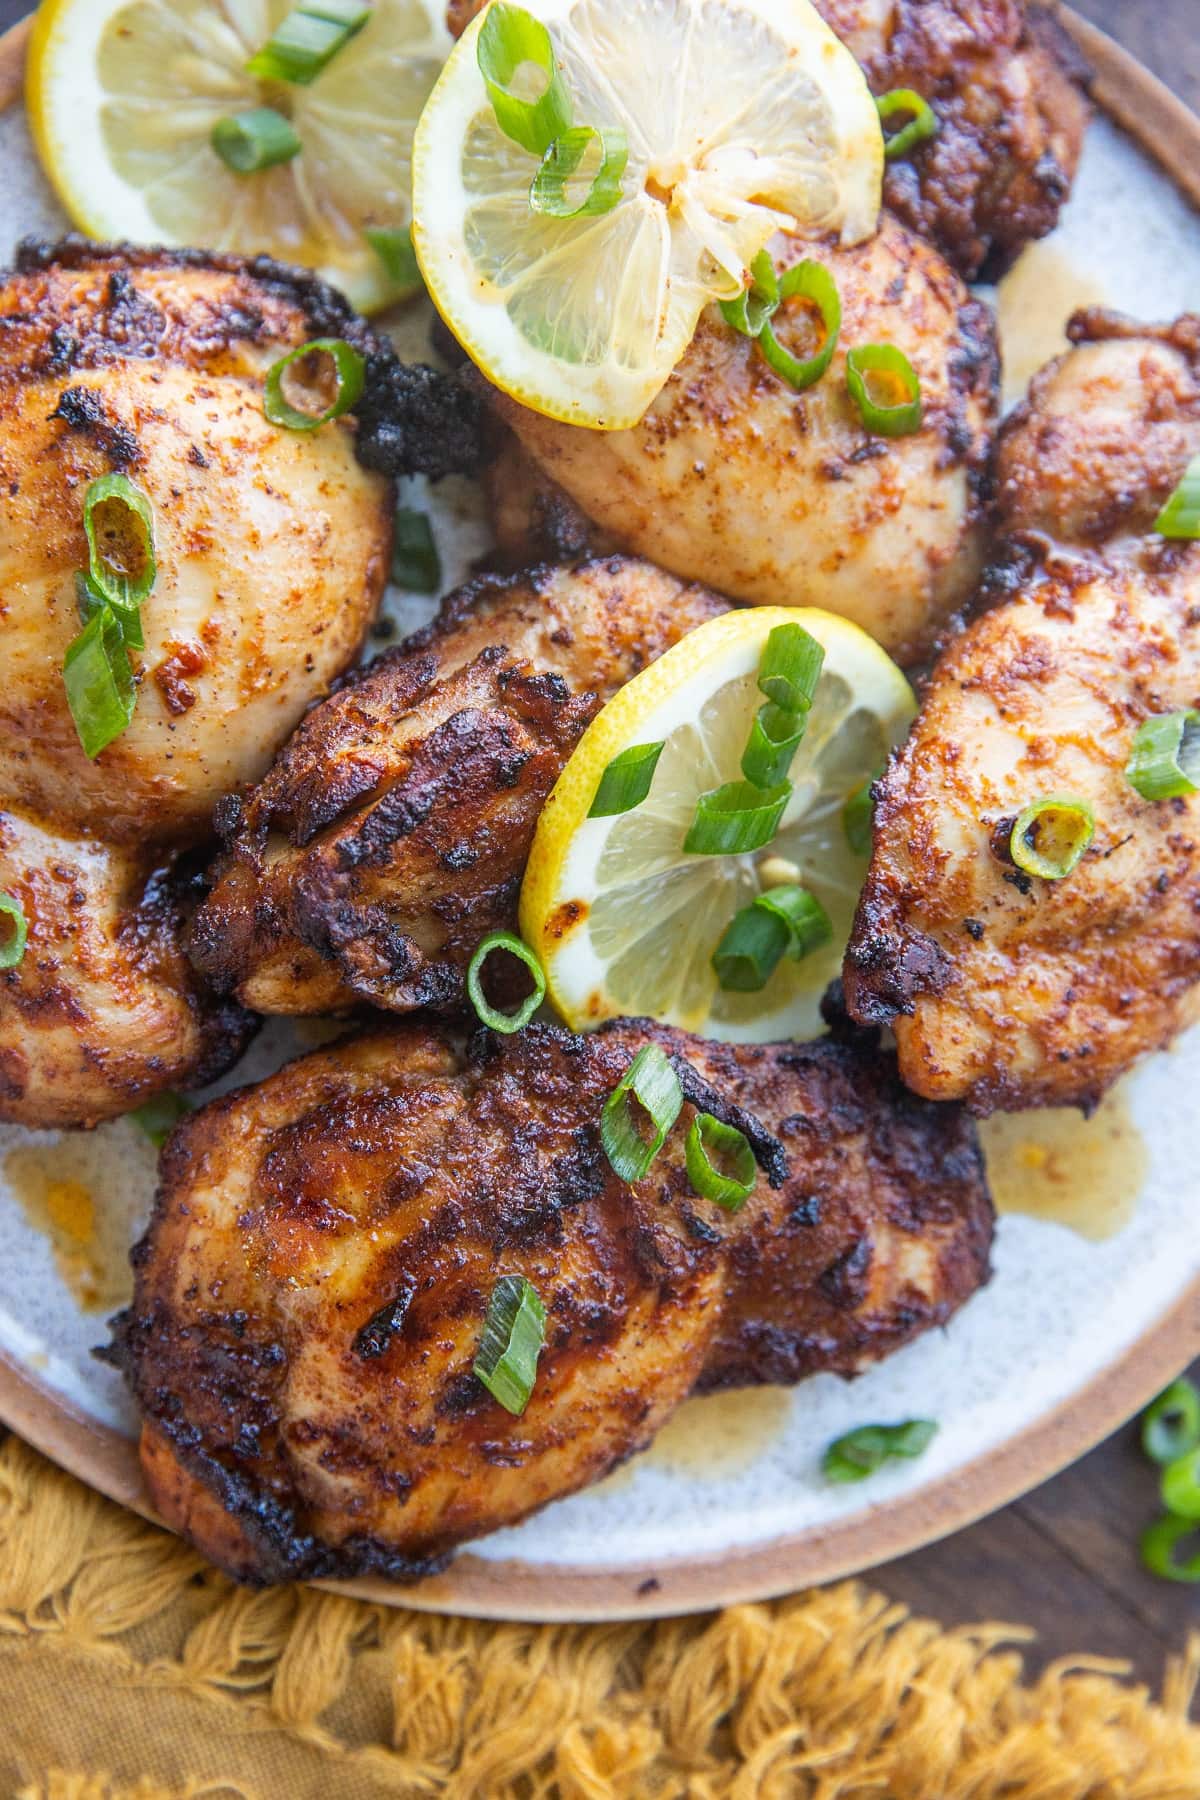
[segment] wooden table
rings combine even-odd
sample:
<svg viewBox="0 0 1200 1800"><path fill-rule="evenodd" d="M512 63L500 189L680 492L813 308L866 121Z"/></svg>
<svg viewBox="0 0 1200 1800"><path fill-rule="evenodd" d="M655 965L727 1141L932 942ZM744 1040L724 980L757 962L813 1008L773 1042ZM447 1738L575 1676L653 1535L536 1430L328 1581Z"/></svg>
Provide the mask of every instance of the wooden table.
<svg viewBox="0 0 1200 1800"><path fill-rule="evenodd" d="M1128 1658L1140 1676L1157 1682L1167 1652L1181 1648L1189 1628L1200 1628L1200 1590L1150 1579L1140 1568L1136 1548L1139 1532L1157 1511L1155 1476L1138 1451L1136 1429L1130 1426L1053 1481L997 1515L937 1545L876 1571L871 1580L898 1600L951 1624L990 1618L1032 1624L1041 1635L1031 1660L1039 1664L1058 1656L1082 1652ZM1072 0L1078 11L1111 33L1200 112L1200 35L1196 31L1196 0ZM30 0L0 0L0 31L29 10ZM1014 1370L1019 1372L1019 1345L1013 1345Z"/></svg>

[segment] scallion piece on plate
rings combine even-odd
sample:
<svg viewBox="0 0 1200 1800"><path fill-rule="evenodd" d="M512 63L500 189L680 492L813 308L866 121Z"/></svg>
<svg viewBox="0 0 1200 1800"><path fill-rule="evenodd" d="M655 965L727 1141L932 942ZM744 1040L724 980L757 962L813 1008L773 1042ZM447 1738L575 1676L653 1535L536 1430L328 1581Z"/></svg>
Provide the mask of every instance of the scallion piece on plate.
<svg viewBox="0 0 1200 1800"><path fill-rule="evenodd" d="M1168 1464L1200 1446L1200 1391L1189 1379L1181 1377L1161 1393L1144 1413L1141 1426L1141 1441L1144 1452L1153 1461L1160 1464Z"/></svg>
<svg viewBox="0 0 1200 1800"><path fill-rule="evenodd" d="M538 958L520 938L507 931L498 931L487 935L477 947L468 966L466 982L468 995L481 1022L493 1030L506 1035L517 1032L526 1025L540 1006L546 991L546 980ZM525 965L533 979L533 989L513 1012L506 1013L492 1006L485 996L482 986L482 972L487 959L496 951L507 952Z"/></svg>
<svg viewBox="0 0 1200 1800"><path fill-rule="evenodd" d="M892 134L884 133L885 158L891 160L902 157L920 144L936 136L939 127L937 115L923 96L911 89L896 89L876 98L876 106L883 126L897 116L909 115L909 122Z"/></svg>
<svg viewBox="0 0 1200 1800"><path fill-rule="evenodd" d="M1092 807L1086 799L1069 795L1052 795L1033 800L1019 815L1010 835L1010 852L1015 865L1026 873L1050 881L1065 879L1075 870L1094 837L1095 819Z"/></svg>
<svg viewBox="0 0 1200 1800"><path fill-rule="evenodd" d="M923 1454L937 1433L938 1425L931 1420L911 1420L897 1425L869 1425L858 1428L840 1437L828 1446L822 1459L822 1470L828 1480L840 1483L854 1482L867 1478L892 1458L916 1458Z"/></svg>
<svg viewBox="0 0 1200 1800"><path fill-rule="evenodd" d="M755 1158L748 1140L740 1130L706 1113L697 1113L689 1129L685 1146L685 1160L688 1177L695 1192L729 1212L738 1212L754 1189L757 1173Z"/></svg>
<svg viewBox="0 0 1200 1800"><path fill-rule="evenodd" d="M239 175L247 176L291 160L302 148L301 141L290 121L274 108L262 106L219 118L213 126L210 135L211 147L230 170Z"/></svg>
<svg viewBox="0 0 1200 1800"><path fill-rule="evenodd" d="M295 431L310 432L352 410L361 394L365 376L365 360L361 353L344 339L322 338L303 344L273 364L267 374L264 392L264 414L271 423Z"/></svg>
<svg viewBox="0 0 1200 1800"><path fill-rule="evenodd" d="M371 15L371 7L356 0L309 0L305 5L290 10L262 47L245 65L248 73L260 80L310 85L345 45L365 26Z"/></svg>
<svg viewBox="0 0 1200 1800"><path fill-rule="evenodd" d="M191 1104L186 1098L172 1091L166 1091L150 1099L129 1113L129 1117L155 1146L161 1149L175 1124L192 1110Z"/></svg>
<svg viewBox="0 0 1200 1800"><path fill-rule="evenodd" d="M819 320L820 335L814 352L808 358L796 358L780 343L769 318L764 320L758 335L760 349L769 366L795 389L802 391L814 385L826 372L834 354L841 330L842 310L839 291L831 272L819 262L807 260L790 267L779 280L780 309L793 300L804 301L807 310Z"/></svg>
<svg viewBox="0 0 1200 1800"><path fill-rule="evenodd" d="M1181 481L1156 519L1154 529L1160 536L1175 540L1200 540L1200 456L1192 459Z"/></svg>
<svg viewBox="0 0 1200 1800"><path fill-rule="evenodd" d="M441 584L441 562L428 516L416 508L400 507L395 514L393 545L390 575L393 582L411 592L431 594L437 592Z"/></svg>
<svg viewBox="0 0 1200 1800"><path fill-rule="evenodd" d="M1142 798L1154 801L1191 795L1200 787L1200 711L1185 710L1148 718L1137 731L1125 770L1126 778Z"/></svg>
<svg viewBox="0 0 1200 1800"><path fill-rule="evenodd" d="M873 828L874 806L872 795L872 780L868 779L847 796L842 809L842 822L844 835L851 850L857 855L866 857L871 855L873 847Z"/></svg>
<svg viewBox="0 0 1200 1800"><path fill-rule="evenodd" d="M722 989L729 992L758 992L763 989L788 949L790 940L789 925L774 913L752 904L737 911L712 955L712 964Z"/></svg>
<svg viewBox="0 0 1200 1800"><path fill-rule="evenodd" d="M1164 1467L1161 1478L1161 1494L1164 1506L1173 1515L1193 1521L1200 1521L1200 1448L1193 1449L1177 1457Z"/></svg>
<svg viewBox="0 0 1200 1800"><path fill-rule="evenodd" d="M779 919L788 934L787 954L795 960L801 960L813 951L830 941L833 935L833 926L828 914L816 896L803 886L789 884L766 889L753 903L755 909Z"/></svg>
<svg viewBox="0 0 1200 1800"><path fill-rule="evenodd" d="M408 290L418 285L422 279L412 240L411 227L397 228L369 227L364 230L364 238L379 259L390 282L397 288Z"/></svg>
<svg viewBox="0 0 1200 1800"><path fill-rule="evenodd" d="M605 1102L600 1121L601 1141L610 1165L623 1182L632 1183L644 1178L672 1128L682 1106L682 1091L677 1074L662 1049L656 1043L644 1046L632 1060L624 1076ZM652 1131L647 1138L634 1108L648 1118Z"/></svg>
<svg viewBox="0 0 1200 1800"><path fill-rule="evenodd" d="M494 1398L509 1412L518 1417L526 1408L535 1384L538 1357L545 1343L546 1309L533 1285L524 1276L504 1275L497 1280L490 1299L473 1373Z"/></svg>
<svg viewBox="0 0 1200 1800"><path fill-rule="evenodd" d="M111 473L91 481L84 497L84 524L89 554L89 566L85 578L89 600L99 599L118 609L126 642L133 648L142 648L141 628L135 614L154 586L156 570L153 509L150 500L125 474Z"/></svg>
<svg viewBox="0 0 1200 1800"><path fill-rule="evenodd" d="M25 953L28 931L27 921L21 904L15 897L5 892L0 892L0 964L0 970L8 970L20 964Z"/></svg>
<svg viewBox="0 0 1200 1800"><path fill-rule="evenodd" d="M792 792L791 783L786 781L764 790L746 780L722 785L701 795L683 846L684 853L702 855L745 854L763 847L773 839Z"/></svg>
<svg viewBox="0 0 1200 1800"><path fill-rule="evenodd" d="M658 761L664 747L665 741L634 745L621 752L609 762L600 780L588 814L589 818L609 817L625 813L639 806L649 794Z"/></svg>
<svg viewBox="0 0 1200 1800"><path fill-rule="evenodd" d="M848 389L868 430L881 436L898 437L913 434L920 429L923 416L920 381L908 358L895 345L877 344L858 347L848 352L846 374Z"/></svg>
<svg viewBox="0 0 1200 1800"><path fill-rule="evenodd" d="M485 13L476 46L477 62L501 131L532 154L542 158L554 141L570 129L573 121L571 101L556 59L547 26L521 7L494 0Z"/></svg>
<svg viewBox="0 0 1200 1800"><path fill-rule="evenodd" d="M1152 1573L1161 1578L1187 1584L1200 1583L1200 1547L1189 1557L1180 1559L1177 1553L1180 1543L1190 1535L1200 1533L1200 1524L1196 1520L1169 1515L1154 1522L1142 1535L1140 1546L1143 1564Z"/></svg>
<svg viewBox="0 0 1200 1800"><path fill-rule="evenodd" d="M70 709L84 753L92 760L127 727L133 714L137 694L121 628L112 608L105 606L97 611L67 648L63 665L63 678Z"/></svg>
<svg viewBox="0 0 1200 1800"><path fill-rule="evenodd" d="M600 216L614 209L622 199L621 183L628 159L628 144L625 132L617 126L601 130L588 126L576 126L556 137L546 150L529 189L529 207L535 213L563 219Z"/></svg>
<svg viewBox="0 0 1200 1800"><path fill-rule="evenodd" d="M760 691L775 705L785 711L806 713L811 706L825 657L824 647L799 624L788 623L772 628L760 659L757 682Z"/></svg>
<svg viewBox="0 0 1200 1800"><path fill-rule="evenodd" d="M757 713L741 762L742 775L758 788L771 788L786 781L795 752L803 738L807 722L807 712L789 712L769 701Z"/></svg>
<svg viewBox="0 0 1200 1800"><path fill-rule="evenodd" d="M757 337L780 303L780 287L772 259L765 249L755 256L750 266L750 283L734 299L720 302L720 310L726 322L741 334L753 338Z"/></svg>

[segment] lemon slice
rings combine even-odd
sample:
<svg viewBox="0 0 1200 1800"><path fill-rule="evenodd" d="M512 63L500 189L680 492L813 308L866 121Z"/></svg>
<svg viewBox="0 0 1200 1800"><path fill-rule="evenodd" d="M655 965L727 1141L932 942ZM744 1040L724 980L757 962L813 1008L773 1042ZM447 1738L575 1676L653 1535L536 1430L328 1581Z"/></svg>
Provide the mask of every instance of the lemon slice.
<svg viewBox="0 0 1200 1800"><path fill-rule="evenodd" d="M370 20L309 86L257 82L244 68L289 10L288 0L227 0L44 0L37 14L27 67L27 109L43 164L74 224L96 237L266 254L314 268L366 311L400 297L362 233L368 227L403 228L411 219L411 151L414 126L450 46L439 0L375 0ZM266 104L289 116L303 148L293 160L245 177L233 173L211 148L210 133L217 119Z"/></svg>
<svg viewBox="0 0 1200 1800"><path fill-rule="evenodd" d="M453 333L493 382L523 403L554 418L605 429L629 427L640 418L691 341L701 310L711 300L737 294L753 257L778 229L839 231L848 243L871 235L879 210L883 152L877 109L856 62L806 0L533 0L533 11L548 27L579 125L624 130L629 146L620 204L601 216L559 219L532 212L527 197L538 160L500 132L477 63L477 42L486 12L472 22L451 54L418 125L413 158L415 245L429 291Z"/></svg>
<svg viewBox="0 0 1200 1800"><path fill-rule="evenodd" d="M613 1016L644 1015L711 1037L748 1042L812 1036L820 1030L819 1002L829 981L838 974L868 859L851 848L841 816L846 798L879 771L890 749L903 739L916 709L911 687L884 651L856 625L817 609L762 608L728 613L698 628L627 684L600 712L571 756L540 817L520 899L521 933L543 962L551 999L571 1028L584 1031ZM701 793L740 777L740 758L762 697L756 685L760 658L771 629L790 620L801 625L824 645L826 655L806 730L791 767L793 792L773 843L751 855L685 855L682 847ZM806 886L824 906L834 926L833 940L800 961L785 957L759 993L733 993L720 989L710 958L733 915L766 887L787 882ZM593 819L587 816L602 775L612 758L633 745L664 742L647 799L629 813Z"/></svg>

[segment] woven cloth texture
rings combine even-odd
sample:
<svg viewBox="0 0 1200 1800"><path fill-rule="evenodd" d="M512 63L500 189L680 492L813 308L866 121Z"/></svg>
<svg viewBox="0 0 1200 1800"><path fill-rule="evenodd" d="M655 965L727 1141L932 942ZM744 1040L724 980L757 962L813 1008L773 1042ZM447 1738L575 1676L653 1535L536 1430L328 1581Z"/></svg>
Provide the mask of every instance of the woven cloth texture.
<svg viewBox="0 0 1200 1800"><path fill-rule="evenodd" d="M1200 1729L1187 1721L1200 1670L1200 1636L1167 1671L1159 1700L1122 1680L1120 1665L1082 1657L1023 1682L1018 1628L989 1625L944 1631L855 1582L691 1619L589 1626L502 1625L382 1608L302 1586L258 1592L237 1588L172 1537L101 1498L10 1437L0 1447L0 1795L18 1800L197 1800L201 1796L294 1800L443 1795L453 1800L1023 1800L1200 1800Z"/></svg>

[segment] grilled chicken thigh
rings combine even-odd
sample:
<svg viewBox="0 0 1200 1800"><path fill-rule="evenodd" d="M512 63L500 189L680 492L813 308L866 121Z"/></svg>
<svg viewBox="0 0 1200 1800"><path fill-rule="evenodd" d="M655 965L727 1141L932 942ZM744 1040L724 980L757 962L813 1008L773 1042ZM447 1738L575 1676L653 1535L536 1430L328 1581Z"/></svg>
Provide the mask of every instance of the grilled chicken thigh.
<svg viewBox="0 0 1200 1800"><path fill-rule="evenodd" d="M1200 546L1156 536L1153 521L1200 448L1200 320L1191 317L1159 332L1091 312L1072 321L1076 347L1041 373L1004 433L997 479L1009 545L995 580L1004 600L959 638L935 670L913 733L877 788L875 850L846 961L846 1001L858 1019L894 1023L903 1078L923 1096L964 1099L973 1110L1093 1102L1142 1052L1162 1046L1200 1011L1200 797L1145 801L1124 776L1133 738L1147 717L1200 706ZM1074 872L1058 882L1039 879L1014 866L1007 845L1016 816L1038 797L1080 796L1095 809L1095 839Z"/></svg>
<svg viewBox="0 0 1200 1800"><path fill-rule="evenodd" d="M461 1541L512 1522L598 1478L646 1443L689 1390L857 1370L949 1316L986 1279L992 1216L973 1130L960 1112L916 1101L898 1085L891 1057L844 1043L733 1048L624 1020L584 1039L538 1025L503 1041L480 1032L466 1048L415 1023L332 1047L190 1117L168 1142L154 1219L135 1255L136 1291L116 1341L144 1416L143 1461L151 1493L163 1517L234 1574L256 1580L370 1571L413 1577ZM613 1174L599 1142L600 1109L637 1050L652 1035L677 1062L687 1100L738 1124L751 1139L763 1172L743 1211L730 1215L691 1192L682 1155L690 1104L646 1178L630 1188ZM546 1342L531 1399L519 1418L505 1411L471 1372L490 1295L500 1274L527 1276L547 1308Z"/></svg>
<svg viewBox="0 0 1200 1800"><path fill-rule="evenodd" d="M836 277L844 313L839 345L825 377L798 393L770 370L754 343L727 325L716 308L703 315L694 341L642 421L628 431L598 432L548 419L495 392L490 397L509 430L487 475L500 549L509 565L576 553L594 524L596 549L619 544L688 579L702 579L735 598L758 603L820 606L854 619L904 662L926 653L948 617L971 597L981 572L986 537L985 476L997 410L998 361L993 317L926 243L886 216L873 240L851 249L777 238L772 249L779 267L815 254ZM891 439L869 432L846 388L846 354L858 344L893 342L908 356L920 377L925 419L917 434ZM796 356L811 355L819 325L806 304L796 302L773 321L779 340Z"/></svg>
<svg viewBox="0 0 1200 1800"><path fill-rule="evenodd" d="M613 558L511 578L484 578L448 598L433 626L359 671L306 719L263 782L219 813L227 847L189 940L193 960L214 985L260 1011L298 1013L348 1006L358 999L395 1011L460 1001L465 964L488 931L514 927L518 893L539 810L586 726L604 702L645 664L725 605L710 594L636 560Z"/></svg>

